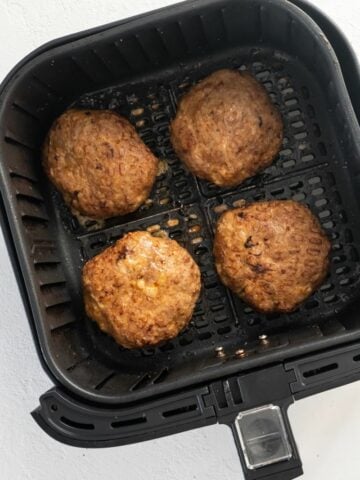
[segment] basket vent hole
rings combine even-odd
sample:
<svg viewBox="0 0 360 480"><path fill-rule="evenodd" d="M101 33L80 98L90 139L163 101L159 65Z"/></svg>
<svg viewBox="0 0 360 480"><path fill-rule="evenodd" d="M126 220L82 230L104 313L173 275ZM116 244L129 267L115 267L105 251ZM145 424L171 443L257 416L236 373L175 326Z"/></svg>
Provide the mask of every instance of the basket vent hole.
<svg viewBox="0 0 360 480"><path fill-rule="evenodd" d="M284 96L294 93L294 89L291 87L286 87L288 88L284 88L281 92L283 96Z"/></svg>
<svg viewBox="0 0 360 480"><path fill-rule="evenodd" d="M301 115L301 111L298 109L294 109L296 110L292 110L287 113L289 114L287 114L290 119L294 118L300 115Z"/></svg>
<svg viewBox="0 0 360 480"><path fill-rule="evenodd" d="M272 190L271 193L274 197L275 196L282 195L284 192L285 191L284 188L279 188L274 190Z"/></svg>
<svg viewBox="0 0 360 480"><path fill-rule="evenodd" d="M357 362L360 361L360 354L358 354L353 357L353 361Z"/></svg>
<svg viewBox="0 0 360 480"><path fill-rule="evenodd" d="M313 154L309 153L310 154L307 154L301 157L301 161L306 162L308 162L314 160L314 158L315 158Z"/></svg>
<svg viewBox="0 0 360 480"><path fill-rule="evenodd" d="M211 338L212 335L211 332L203 332L198 335L199 340L206 340L210 338Z"/></svg>
<svg viewBox="0 0 360 480"><path fill-rule="evenodd" d="M251 307L247 306L246 306L243 311L244 311L245 314L248 314L253 313L253 309Z"/></svg>
<svg viewBox="0 0 360 480"><path fill-rule="evenodd" d="M335 227L335 222L331 221L327 221L329 222L325 222L323 225L324 228L327 229L331 229Z"/></svg>
<svg viewBox="0 0 360 480"><path fill-rule="evenodd" d="M293 153L292 149L288 148L284 149L279 152L280 156L289 156Z"/></svg>
<svg viewBox="0 0 360 480"><path fill-rule="evenodd" d="M333 294L326 296L323 301L326 303L333 303L338 300L339 297L337 295Z"/></svg>
<svg viewBox="0 0 360 480"><path fill-rule="evenodd" d="M292 190L296 190L303 187L303 182L299 181L296 182L291 184L290 183L289 188Z"/></svg>
<svg viewBox="0 0 360 480"><path fill-rule="evenodd" d="M228 320L228 315L225 313L221 313L216 315L215 314L214 321L217 323L221 323L227 320Z"/></svg>
<svg viewBox="0 0 360 480"><path fill-rule="evenodd" d="M285 168L289 168L295 166L296 164L295 160L291 159L290 160L286 160L288 161L283 162L282 167Z"/></svg>
<svg viewBox="0 0 360 480"><path fill-rule="evenodd" d="M262 81L268 80L269 74L270 76L270 71L268 70L263 70L259 72L258 72L255 74L256 78Z"/></svg>
<svg viewBox="0 0 360 480"><path fill-rule="evenodd" d="M243 400L239 386L238 379L233 377L228 380L228 382L232 396L233 401L235 405L237 405L243 403ZM227 389L226 382L224 382L224 390L226 390Z"/></svg>
<svg viewBox="0 0 360 480"><path fill-rule="evenodd" d="M263 84L264 87L269 91L271 90L273 85L271 81L265 81Z"/></svg>
<svg viewBox="0 0 360 480"><path fill-rule="evenodd" d="M337 263L341 263L346 261L346 256L344 255L335 255L337 256L333 256L333 262L337 264Z"/></svg>
<svg viewBox="0 0 360 480"><path fill-rule="evenodd" d="M334 285L330 283L326 284L325 284L320 287L320 291L325 292L331 291L334 287Z"/></svg>
<svg viewBox="0 0 360 480"><path fill-rule="evenodd" d="M155 349L151 347L147 347L149 348L145 348L141 349L141 351L142 355L147 357L150 356L154 355L155 353Z"/></svg>
<svg viewBox="0 0 360 480"><path fill-rule="evenodd" d="M204 239L202 238L204 237L198 236L200 237L193 238L191 241L192 244L194 245L202 243Z"/></svg>
<svg viewBox="0 0 360 480"><path fill-rule="evenodd" d="M95 390L101 390L106 384L107 383L115 376L115 372L112 372L112 373L108 375L100 382L95 386Z"/></svg>
<svg viewBox="0 0 360 480"><path fill-rule="evenodd" d="M190 405L189 405L170 410L168 410L162 413L163 417L167 418L169 417L173 417L175 416L184 414L189 412L196 411L198 407L197 404L192 404Z"/></svg>
<svg viewBox="0 0 360 480"><path fill-rule="evenodd" d="M150 381L151 380L151 376L148 374L146 374L137 381L130 389L131 391L135 391L140 389L147 385Z"/></svg>
<svg viewBox="0 0 360 480"><path fill-rule="evenodd" d="M56 412L58 409L57 405L56 404L52 404L50 407L50 409L52 412Z"/></svg>
<svg viewBox="0 0 360 480"><path fill-rule="evenodd" d="M319 176L315 176L317 177L311 177L308 181L308 182L310 185L314 185L320 183L321 181L321 177Z"/></svg>
<svg viewBox="0 0 360 480"><path fill-rule="evenodd" d="M202 246L198 248L195 251L195 255L198 256L202 256L208 254L208 249L205 247Z"/></svg>
<svg viewBox="0 0 360 480"><path fill-rule="evenodd" d="M136 425L142 424L147 422L147 420L145 416L143 416L141 417L123 420L121 420L114 422L111 423L111 427L116 429L119 428Z"/></svg>
<svg viewBox="0 0 360 480"><path fill-rule="evenodd" d="M220 311L224 309L224 304L222 303L219 304L211 306L211 310L212 312L216 312Z"/></svg>
<svg viewBox="0 0 360 480"><path fill-rule="evenodd" d="M60 419L62 423L72 428L84 430L94 430L95 428L95 426L93 424L78 422L74 420L70 419L66 417L62 416Z"/></svg>
<svg viewBox="0 0 360 480"><path fill-rule="evenodd" d="M324 210L319 213L319 218L323 219L329 217L331 215L331 211L329 210Z"/></svg>
<svg viewBox="0 0 360 480"><path fill-rule="evenodd" d="M289 83L289 78L284 76L285 77L280 77L278 80L278 87L281 89L286 88Z"/></svg>
<svg viewBox="0 0 360 480"><path fill-rule="evenodd" d="M157 384L162 383L169 374L169 370L167 369L163 369L157 377L153 380L153 384Z"/></svg>
<svg viewBox="0 0 360 480"><path fill-rule="evenodd" d="M319 208L319 207L323 207L324 206L328 203L327 199L319 199L321 200L317 200L315 203L315 206Z"/></svg>
<svg viewBox="0 0 360 480"><path fill-rule="evenodd" d="M333 363L321 367L310 370L303 372L303 377L305 378L309 378L322 374L335 370L338 368L338 364L337 363Z"/></svg>
<svg viewBox="0 0 360 480"><path fill-rule="evenodd" d="M137 108L130 111L131 115L136 116L140 116L144 113L144 109L142 108Z"/></svg>
<svg viewBox="0 0 360 480"><path fill-rule="evenodd" d="M302 192L298 193L297 193L293 195L292 199L296 201L301 201L305 199L306 197L306 195Z"/></svg>
<svg viewBox="0 0 360 480"><path fill-rule="evenodd" d="M311 194L314 196L318 196L323 194L324 193L324 189L321 187L319 187L317 188L313 190L312 190Z"/></svg>
<svg viewBox="0 0 360 480"><path fill-rule="evenodd" d="M105 241L101 240L97 241L96 241L90 244L90 249L95 250L93 249L97 250L103 248L105 245Z"/></svg>
<svg viewBox="0 0 360 480"><path fill-rule="evenodd" d="M153 120L156 122L166 122L168 119L167 115L165 113L161 112L153 115Z"/></svg>
<svg viewBox="0 0 360 480"><path fill-rule="evenodd" d="M169 233L169 237L172 239L178 240L182 238L183 235L181 230L175 230Z"/></svg>
<svg viewBox="0 0 360 480"><path fill-rule="evenodd" d="M340 237L339 232L332 231L331 233L330 231L329 237L330 235L330 239L334 241L339 239Z"/></svg>
<svg viewBox="0 0 360 480"><path fill-rule="evenodd" d="M260 192L254 195L254 200L257 201L264 199L265 197L264 193Z"/></svg>
<svg viewBox="0 0 360 480"><path fill-rule="evenodd" d="M298 128L304 127L304 122L301 120L297 120L299 121L296 121L292 123L291 124L292 127L297 129Z"/></svg>
<svg viewBox="0 0 360 480"><path fill-rule="evenodd" d="M289 99L285 101L285 105L289 107L294 106L298 104L298 100L295 96L294 98Z"/></svg>
<svg viewBox="0 0 360 480"><path fill-rule="evenodd" d="M302 131L304 132L301 132L294 134L294 138L297 140L300 140L305 139L308 135L306 131Z"/></svg>
<svg viewBox="0 0 360 480"><path fill-rule="evenodd" d="M201 226L199 225L194 225L190 227L188 231L190 232L188 233L194 234L192 233L197 233L201 231Z"/></svg>

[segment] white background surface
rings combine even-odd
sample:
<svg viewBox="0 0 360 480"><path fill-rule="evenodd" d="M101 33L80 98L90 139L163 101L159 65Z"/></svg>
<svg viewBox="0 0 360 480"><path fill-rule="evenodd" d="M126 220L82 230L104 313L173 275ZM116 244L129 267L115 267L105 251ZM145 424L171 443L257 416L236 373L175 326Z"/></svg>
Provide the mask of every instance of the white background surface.
<svg viewBox="0 0 360 480"><path fill-rule="evenodd" d="M136 445L100 450L77 449L57 443L40 430L28 413L38 405L38 397L52 386L42 369L37 357L26 318L1 233L0 234L0 406L0 479L5 480L93 480L97 479L156 480L232 480L243 478L230 431L226 427L214 426ZM295 403L290 410L290 418L303 462L305 471L304 480L360 480L360 458L358 447L360 443L360 382ZM169 0L0 0L0 81L13 65L36 47L51 39L176 2ZM360 4L355 0L319 0L315 3L338 23L351 41L360 58Z"/></svg>

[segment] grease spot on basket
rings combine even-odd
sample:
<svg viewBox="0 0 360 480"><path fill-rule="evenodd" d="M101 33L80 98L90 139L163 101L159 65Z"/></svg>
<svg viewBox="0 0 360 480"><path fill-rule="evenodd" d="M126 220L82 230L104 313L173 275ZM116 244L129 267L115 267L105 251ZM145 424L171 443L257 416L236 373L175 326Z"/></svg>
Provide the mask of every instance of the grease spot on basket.
<svg viewBox="0 0 360 480"><path fill-rule="evenodd" d="M232 207L239 208L244 207L246 204L246 200L244 199L241 199L234 201L232 205L234 206Z"/></svg>
<svg viewBox="0 0 360 480"><path fill-rule="evenodd" d="M73 210L72 213L77 220L80 226L85 227L88 231L92 231L104 228L105 226L105 220L101 219L102 220L92 218L87 216L85 216L76 211Z"/></svg>
<svg viewBox="0 0 360 480"><path fill-rule="evenodd" d="M167 172L168 168L168 165L166 160L164 159L160 159L158 165L158 169L157 176L159 176L163 175Z"/></svg>
<svg viewBox="0 0 360 480"><path fill-rule="evenodd" d="M152 235L155 237L164 238L168 238L169 236L167 231L161 229L157 231L155 231Z"/></svg>
<svg viewBox="0 0 360 480"><path fill-rule="evenodd" d="M131 114L134 116L139 116L143 114L144 113L144 109L142 108L137 108L132 110L131 109Z"/></svg>
<svg viewBox="0 0 360 480"><path fill-rule="evenodd" d="M193 244L196 245L196 244L200 244L203 240L203 238L201 237L197 237L191 240L192 245Z"/></svg>
<svg viewBox="0 0 360 480"><path fill-rule="evenodd" d="M214 207L214 212L218 214L219 214L227 210L228 208L229 207L225 204L220 204L222 205L218 205Z"/></svg>
<svg viewBox="0 0 360 480"><path fill-rule="evenodd" d="M170 228L177 226L179 224L179 220L177 219L169 219L167 222L167 226Z"/></svg>
<svg viewBox="0 0 360 480"><path fill-rule="evenodd" d="M152 234L161 230L161 228L159 224L154 224L156 225L152 225L148 227L147 228L146 230L150 233Z"/></svg>
<svg viewBox="0 0 360 480"><path fill-rule="evenodd" d="M198 233L201 229L200 225L195 225L189 228L189 233Z"/></svg>

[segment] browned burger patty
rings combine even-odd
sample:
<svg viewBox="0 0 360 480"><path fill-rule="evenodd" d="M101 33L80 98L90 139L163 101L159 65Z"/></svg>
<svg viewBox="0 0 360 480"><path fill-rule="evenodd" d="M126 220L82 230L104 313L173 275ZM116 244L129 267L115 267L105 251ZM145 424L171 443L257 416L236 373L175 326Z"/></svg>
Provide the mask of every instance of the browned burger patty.
<svg viewBox="0 0 360 480"><path fill-rule="evenodd" d="M255 309L262 312L290 312L315 291L323 281L328 271L330 244L317 219L306 206L291 200L265 201L251 204L225 212L221 217L217 225L214 248L215 262L218 273L224 284L232 290Z"/></svg>
<svg viewBox="0 0 360 480"><path fill-rule="evenodd" d="M48 134L43 147L43 165L48 176L62 194L66 202L74 212L97 219L103 219L118 215L123 215L136 210L148 197L156 176L158 160L140 139L134 128L126 119L111 111L81 110L72 109L65 112L53 124Z"/></svg>
<svg viewBox="0 0 360 480"><path fill-rule="evenodd" d="M165 238L155 238L148 233L139 231L127 234L113 245L86 263L83 270L83 281L85 306L88 316L97 322L101 329L112 336L119 344L127 348L137 348L149 345L155 345L162 341L175 337L189 322L201 288L199 268L188 252L175 241Z"/></svg>
<svg viewBox="0 0 360 480"><path fill-rule="evenodd" d="M219 70L202 80L182 98L176 116L171 125L171 138L174 149L179 157L195 175L221 186L232 186L237 185L271 164L280 149L283 133L282 121L279 113L270 100L263 86L249 74L230 70Z"/></svg>

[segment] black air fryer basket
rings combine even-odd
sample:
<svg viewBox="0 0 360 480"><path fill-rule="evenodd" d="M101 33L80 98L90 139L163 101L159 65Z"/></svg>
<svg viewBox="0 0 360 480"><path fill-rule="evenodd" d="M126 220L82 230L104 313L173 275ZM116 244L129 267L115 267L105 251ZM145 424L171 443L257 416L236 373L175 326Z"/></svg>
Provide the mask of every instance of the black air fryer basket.
<svg viewBox="0 0 360 480"><path fill-rule="evenodd" d="M353 107L359 112L359 74L356 61L346 41L333 25L315 9L299 0L294 3L278 0L195 0L49 43L24 59L3 82L0 94L0 172L3 228L42 363L56 386L42 396L33 416L43 429L58 440L75 446L98 447L127 444L219 422L231 426L246 478L291 479L301 474L301 464L287 419L286 409L294 400L357 379L360 374L360 163L359 126ZM158 347L129 351L120 347L85 316L81 299L80 273L83 263L129 231L149 228L162 229L188 249L202 271L203 290L190 325L179 337ZM332 241L331 270L322 287L293 314L264 316L252 310L220 283L215 272L212 255L213 227L221 209L243 200L280 199L291 198L306 203L320 220ZM89 108L110 108L128 117L151 150L168 164L166 171L158 178L149 202L132 215L107 220L105 224L77 222L41 170L40 147L52 121L70 105ZM169 120L174 116L179 98L199 79L217 69L225 67L250 71L261 81L280 110L286 127L282 149L273 165L235 189L223 190L192 176L174 154L169 139Z"/></svg>

